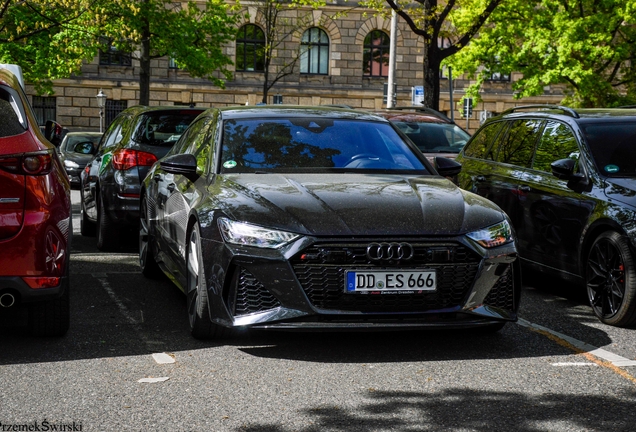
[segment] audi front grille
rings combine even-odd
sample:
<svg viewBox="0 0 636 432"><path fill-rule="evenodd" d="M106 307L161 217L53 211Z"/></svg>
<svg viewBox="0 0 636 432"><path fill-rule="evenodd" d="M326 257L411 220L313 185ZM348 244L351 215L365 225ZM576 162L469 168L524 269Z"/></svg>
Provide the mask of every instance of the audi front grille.
<svg viewBox="0 0 636 432"><path fill-rule="evenodd" d="M452 243L447 244L411 243L414 253L408 260L376 260L373 252L370 259L366 251L370 244L374 247L377 243L365 243L363 244L317 244L295 255L291 260L294 272L312 305L319 309L384 313L399 312L421 312L455 308L461 305L473 284L477 273L481 257L463 245ZM387 294L376 295L370 294L348 294L344 292L345 270L390 270L397 268L404 269L421 268L437 270L437 288L435 292ZM386 244L400 244L399 241Z"/></svg>

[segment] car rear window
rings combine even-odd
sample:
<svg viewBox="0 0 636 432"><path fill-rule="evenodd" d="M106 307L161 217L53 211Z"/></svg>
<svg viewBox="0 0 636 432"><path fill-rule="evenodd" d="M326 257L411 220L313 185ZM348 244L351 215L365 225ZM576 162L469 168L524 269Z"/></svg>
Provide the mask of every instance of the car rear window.
<svg viewBox="0 0 636 432"><path fill-rule="evenodd" d="M25 132L26 128L26 118L20 100L13 90L5 86L0 85L0 138L17 135Z"/></svg>
<svg viewBox="0 0 636 432"><path fill-rule="evenodd" d="M175 110L173 111L153 111L140 115L133 138L136 142L147 145L154 146L172 146L180 137L185 131L189 125L203 110Z"/></svg>
<svg viewBox="0 0 636 432"><path fill-rule="evenodd" d="M632 177L636 176L636 122L626 122L622 123L612 122L604 123L591 123L583 125L582 129L598 170L602 174L611 177Z"/></svg>
<svg viewBox="0 0 636 432"><path fill-rule="evenodd" d="M378 170L417 171L419 175L428 173L424 164L394 129L387 123L339 119L319 118L263 119L231 119L224 122L222 154L221 158L222 172L229 173L270 171L281 172L322 172L333 169L356 170L363 169Z"/></svg>
<svg viewBox="0 0 636 432"><path fill-rule="evenodd" d="M454 124L427 123L419 122L397 121L392 121L400 130L406 134L421 151L426 152L437 152L458 153L463 147L469 139L470 135Z"/></svg>

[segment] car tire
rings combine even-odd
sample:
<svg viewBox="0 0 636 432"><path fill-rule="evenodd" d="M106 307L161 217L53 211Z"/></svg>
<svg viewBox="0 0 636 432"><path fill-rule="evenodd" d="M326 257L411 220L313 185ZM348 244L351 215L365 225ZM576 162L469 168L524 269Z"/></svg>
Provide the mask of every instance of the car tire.
<svg viewBox="0 0 636 432"><path fill-rule="evenodd" d="M186 253L187 273L186 295L187 297L187 307L190 329L192 336L198 339L202 339L219 338L225 336L229 333L229 329L218 325L211 321L208 300L207 286L200 239L200 231L197 223L192 228L189 236Z"/></svg>
<svg viewBox="0 0 636 432"><path fill-rule="evenodd" d="M97 242L97 248L102 251L113 251L118 246L119 238L113 222L106 210L102 196L100 193L98 201L96 230Z"/></svg>
<svg viewBox="0 0 636 432"><path fill-rule="evenodd" d="M80 214L80 235L88 237L94 237L96 234L96 227L95 223L89 220L82 206L81 205Z"/></svg>
<svg viewBox="0 0 636 432"><path fill-rule="evenodd" d="M164 274L157 263L153 252L154 238L152 234L148 214L148 209L147 198L144 196L141 203L140 214L139 241L139 261L142 274L146 277L152 279L158 279L163 278Z"/></svg>
<svg viewBox="0 0 636 432"><path fill-rule="evenodd" d="M605 324L620 327L630 327L636 323L636 268L634 262L634 257L627 238L615 231L608 231L600 235L591 246L586 263L586 283L589 302L596 316Z"/></svg>

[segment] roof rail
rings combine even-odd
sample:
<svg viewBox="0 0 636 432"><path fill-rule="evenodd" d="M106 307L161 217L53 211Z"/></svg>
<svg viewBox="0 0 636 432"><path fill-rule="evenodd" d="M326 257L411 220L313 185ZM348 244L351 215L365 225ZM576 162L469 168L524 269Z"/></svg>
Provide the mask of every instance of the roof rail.
<svg viewBox="0 0 636 432"><path fill-rule="evenodd" d="M436 116L446 121L454 123L451 119L444 114L434 109L428 107L418 106L402 106L398 107L387 108L389 110L411 110L431 114Z"/></svg>
<svg viewBox="0 0 636 432"><path fill-rule="evenodd" d="M558 105L544 104L535 104L533 105L527 105L514 107L504 111L500 114L503 115L509 114L520 110L533 109L556 110L562 110L565 114L570 116L574 118L580 118L579 114L574 110L570 108Z"/></svg>

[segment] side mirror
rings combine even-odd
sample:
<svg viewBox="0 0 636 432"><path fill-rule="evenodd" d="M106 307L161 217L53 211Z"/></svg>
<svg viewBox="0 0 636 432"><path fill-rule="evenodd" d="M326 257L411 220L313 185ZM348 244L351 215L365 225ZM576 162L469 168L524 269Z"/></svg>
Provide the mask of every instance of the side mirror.
<svg viewBox="0 0 636 432"><path fill-rule="evenodd" d="M58 123L51 120L47 120L45 126L45 131L44 135L47 140L58 148L62 140L63 134L63 130L62 126Z"/></svg>
<svg viewBox="0 0 636 432"><path fill-rule="evenodd" d="M194 182L199 176L197 172L197 161L195 156L191 154L176 154L163 159L159 162L161 169L168 173L182 175Z"/></svg>
<svg viewBox="0 0 636 432"><path fill-rule="evenodd" d="M87 155L90 154L94 154L96 149L95 145L90 141L86 141L88 142L81 142L75 145L73 149L73 152Z"/></svg>
<svg viewBox="0 0 636 432"><path fill-rule="evenodd" d="M574 172L576 165L576 160L567 158L565 159L561 159L551 163L552 174L559 179L564 180L583 179L584 177L582 174Z"/></svg>
<svg viewBox="0 0 636 432"><path fill-rule="evenodd" d="M439 174L445 177L453 177L457 175L461 172L462 165L454 160L439 156L434 157L434 163L435 167Z"/></svg>

